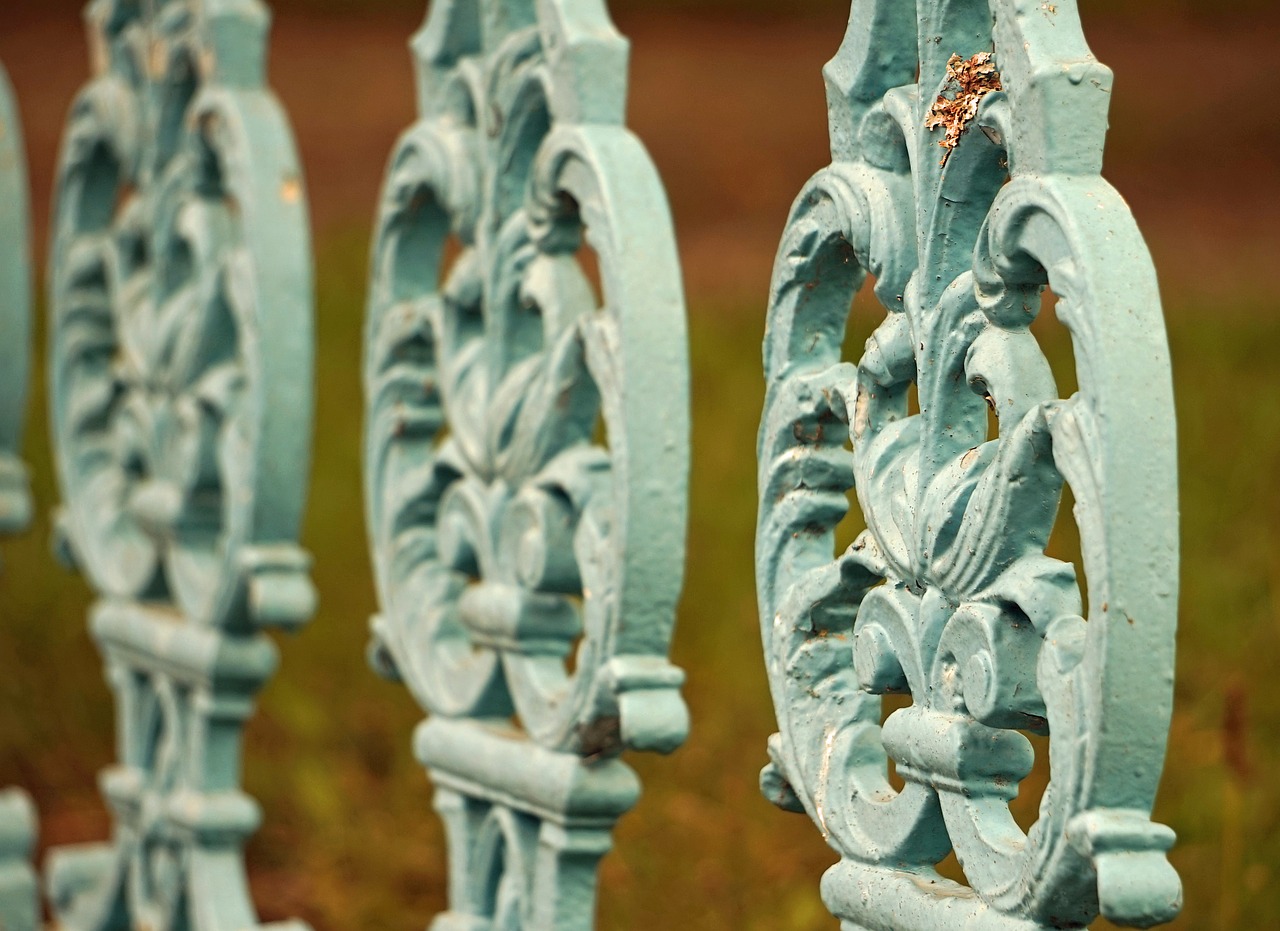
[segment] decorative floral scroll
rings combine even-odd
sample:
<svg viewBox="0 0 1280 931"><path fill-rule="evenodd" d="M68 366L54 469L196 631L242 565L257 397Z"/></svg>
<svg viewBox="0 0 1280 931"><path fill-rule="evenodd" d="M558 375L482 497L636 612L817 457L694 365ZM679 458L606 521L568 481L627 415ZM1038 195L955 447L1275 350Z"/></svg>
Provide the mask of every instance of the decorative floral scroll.
<svg viewBox="0 0 1280 931"><path fill-rule="evenodd" d="M1171 706L1178 572L1175 430L1168 354L1153 266L1125 202L1099 175L1112 79L1084 43L1074 0L1044 4L1019 0L856 0L844 46L826 69L834 160L798 198L777 258L765 347L767 398L759 440L758 592L767 662L780 727L761 784L777 805L809 814L842 859L823 879L824 900L851 930L928 931L943 927L1005 931L1084 927L1100 913L1120 924L1144 927L1170 920L1181 906L1180 882L1165 858L1174 834L1149 820L1162 765ZM1032 327L1046 285L1059 297L1056 313L1072 337L1079 391L1063 399ZM1034 825L1024 834L1008 809L1035 760L1027 734L1048 736L1050 781ZM856 364L841 360L852 297L869 274L885 315ZM1044 555L1065 485L1074 497L1088 599L1072 565ZM835 529L848 509L853 489L868 529L833 558ZM934 867L954 851L968 884L943 879ZM896 694L911 701L882 721L882 697ZM887 778L890 760L903 784L898 791Z"/></svg>
<svg viewBox="0 0 1280 931"><path fill-rule="evenodd" d="M683 741L688 717L678 690L684 676L665 659L682 577L689 433L685 331L677 258L664 193L643 147L623 125L627 48L598 0L436 0L415 43L421 113L392 156L378 219L366 333L366 505L382 613L374 621L373 660L380 670L403 681L432 717L419 734L419 754L432 773L451 832L451 909L436 928L590 928L595 862L608 847L611 822L635 800L634 776L614 757L625 748L669 751Z"/></svg>
<svg viewBox="0 0 1280 931"><path fill-rule="evenodd" d="M257 690L275 668L275 650L261 628L301 626L315 608L306 555L295 544L303 504L310 436L312 340L309 242L301 176L286 120L264 82L268 12L258 0L94 0L87 12L94 75L71 109L57 179L50 275L52 412L56 455L65 508L59 522L66 554L84 570L100 598L91 620L118 700L120 761L101 781L117 825L111 845L55 851L50 885L55 911L64 928L229 931L258 926L244 883L241 845L261 820L256 804L238 788L240 734Z"/></svg>

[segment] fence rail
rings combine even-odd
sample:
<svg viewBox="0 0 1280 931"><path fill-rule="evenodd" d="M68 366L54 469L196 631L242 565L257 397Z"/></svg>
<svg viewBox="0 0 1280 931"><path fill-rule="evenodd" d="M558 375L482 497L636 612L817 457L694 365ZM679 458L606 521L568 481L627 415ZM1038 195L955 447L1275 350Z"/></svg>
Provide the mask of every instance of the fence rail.
<svg viewBox="0 0 1280 931"><path fill-rule="evenodd" d="M1174 918L1182 887L1165 856L1174 834L1150 819L1170 719L1178 579L1177 482L1171 376L1154 268L1126 205L1100 175L1112 75L1088 52L1074 0L854 0L844 43L825 70L833 161L800 192L779 246L767 316L755 566L764 656L778 722L760 787L779 808L807 814L841 860L822 877L823 900L847 931L1047 931L1107 920L1145 928ZM411 44L419 112L392 152L376 213L363 342L365 512L379 605L367 658L377 672L405 687L428 716L411 741L432 782L448 845L448 904L433 931L592 929L598 864L641 789L624 751L673 752L689 731L682 672L667 659L683 577L690 432L686 317L673 226L657 170L625 123L628 47L601 0L435 0ZM278 660L267 629L297 630L316 609L308 555L297 546L312 434L312 267L303 179L285 116L264 80L269 14L261 0L93 0L86 11L93 75L72 106L56 180L48 286L50 417L61 496L56 549L84 573L97 598L88 618L117 700L118 761L100 780L115 825L110 842L51 851L44 889L57 926L82 931L238 931L261 926L248 890L242 849L263 815L240 787L241 732ZM16 111L0 77L0 530L21 530L31 513L20 449L31 309L26 189ZM0 931L38 928L32 806L16 789L0 794ZM845 355L864 284L884 311L859 358ZM1075 371L1054 371L1037 336L1051 316L1070 332ZM1024 830L1009 807L1039 762L1049 776L1038 814ZM1049 555L1060 533L1080 537L1078 562ZM843 527L852 507L866 527L846 548Z"/></svg>

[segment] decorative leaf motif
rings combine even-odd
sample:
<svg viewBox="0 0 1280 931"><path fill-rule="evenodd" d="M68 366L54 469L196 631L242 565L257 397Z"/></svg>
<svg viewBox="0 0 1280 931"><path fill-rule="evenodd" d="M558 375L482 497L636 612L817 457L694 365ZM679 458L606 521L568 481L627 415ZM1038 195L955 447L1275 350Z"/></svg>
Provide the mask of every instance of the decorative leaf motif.
<svg viewBox="0 0 1280 931"><path fill-rule="evenodd" d="M260 628L297 628L315 611L308 557L297 547L310 439L311 379L311 265L299 167L284 117L262 80L268 12L258 0L93 0L86 11L96 72L72 106L58 171L50 271L52 416L67 545L100 598L91 620L119 706L121 760L102 780L116 822L111 844L52 852L49 886L58 926L79 931L137 928L152 931L237 931L258 926L244 880L241 846L261 820L255 804L238 789L240 733L256 692L274 671L275 649Z"/></svg>
<svg viewBox="0 0 1280 931"><path fill-rule="evenodd" d="M117 0L99 0L90 7L95 42L102 49L101 72L83 91L72 114L60 169L53 249L54 419L73 546L98 590L123 598L154 597L171 602L195 622L232 627L253 623L240 608L247 583L239 558L244 548L296 538L302 503L301 483L270 463L290 460L303 466L308 441L310 304L304 218L296 193L298 168L280 115L252 82L259 66L247 52L262 47L266 13L259 4L172 2L151 13ZM139 496L166 504L141 521L122 504ZM122 542L146 537L157 558L139 564ZM208 530L199 540L174 531L197 514ZM115 446L116 456L86 459L81 452ZM93 488L119 489L106 499L92 494ZM138 442L111 442L133 431ZM282 402L296 402L288 414L275 408ZM240 463L228 473L218 463Z"/></svg>
<svg viewBox="0 0 1280 931"><path fill-rule="evenodd" d="M664 466L678 478L687 466L681 445L667 446L635 478L630 433L640 435L627 395L641 374L670 378L661 395L645 402L666 412L661 430L678 437L684 422L682 361L648 333L619 345L615 319L680 326L673 258L664 203L617 197L614 184L657 185L652 169L627 130L609 123L575 129L556 69L552 61L573 43L583 13L534 14L533 7L457 3L434 9L416 45L443 59L419 61L442 91L424 100L425 116L402 140L384 195L371 295L368 341L370 519L384 608L397 601L396 590L419 568L385 561L399 535L418 533L421 520L435 520L453 482L477 482L481 511L468 519L467 548L496 555L505 513L553 462L578 463L589 471L559 478L574 528L590 510L610 516L603 546L621 553L614 572L652 559L651 542L628 544L627 527L653 522L663 537L678 529L681 506L670 519L629 514L627 482L654 482ZM564 679L574 700L513 694L525 727L557 749L573 749L579 735L614 716L598 672L615 647L602 643L599 659ZM625 588L616 576L596 588L555 594L582 599L583 630L600 629L606 642L621 613L647 610L617 603ZM599 307L574 252L587 237L601 254L605 307ZM512 585L509 565L483 558L471 585ZM406 433L403 418L438 409L445 435ZM617 247L625 239L639 236L667 244L650 252L651 269ZM424 335L394 310L405 297L415 306L431 307ZM649 297L629 294L636 274L653 274L660 285ZM450 269L440 273L451 230L463 240ZM523 648L515 644L500 657L509 673L522 662ZM653 616L655 643L664 643L672 620ZM673 606L677 577L663 582L657 600ZM391 610L381 627L421 625ZM430 466L455 449L456 474ZM479 47L464 24L473 17L482 25ZM463 45L435 46L440 37L456 34ZM413 396L417 384L439 385L439 391ZM408 652L432 648L393 637ZM414 657L401 655L402 673L418 667ZM437 688L421 682L419 695L434 695ZM575 452L596 448L603 455L584 458Z"/></svg>
<svg viewBox="0 0 1280 931"><path fill-rule="evenodd" d="M448 922L517 928L570 926L586 921L573 889L594 889L594 859L608 847L608 825L633 801L632 776L616 756L626 748L669 751L683 742L689 719L679 692L684 676L665 659L681 584L688 461L688 382L682 301L670 219L655 170L636 138L624 127L626 46L600 0L456 0L433 3L414 43L422 114L397 145L381 198L366 321L366 508L381 611L372 623L374 667L404 682L431 717L419 732L419 756L430 769L450 832L454 883ZM526 835L539 827L590 839L592 853L531 854ZM590 274L586 249L598 258L598 282Z"/></svg>
<svg viewBox="0 0 1280 931"><path fill-rule="evenodd" d="M757 575L762 631L779 727L761 786L782 807L805 810L843 859L824 879L824 898L839 918L861 928L928 931L944 919L977 929L1081 928L1100 913L1119 923L1143 927L1169 920L1180 908L1180 884L1164 859L1172 833L1148 821L1168 726L1177 571L1176 469L1168 357L1150 260L1125 205L1097 175L1105 125L1105 96L1080 88L1082 75L1109 75L1087 52L1073 1L1057 3L1051 30L1026 3L930 1L855 0L844 46L827 70L834 161L799 196L777 257L766 340L766 404L761 426ZM1059 295L1058 313L1075 342L1080 393L1063 400L1031 328L1046 284ZM1033 829L1022 833L1007 808L1034 759L1021 730L1050 736L1050 784ZM1085 622L1074 568L1044 555L1065 483L1074 494L1090 602ZM886 314L855 367L840 360L850 301L869 269ZM853 487L868 528L848 552L833 554L834 531ZM969 885L943 880L933 866L954 850ZM882 720L878 695L909 693L912 704ZM884 776L890 758L906 786L895 793ZM947 152L940 163L924 155L936 140Z"/></svg>

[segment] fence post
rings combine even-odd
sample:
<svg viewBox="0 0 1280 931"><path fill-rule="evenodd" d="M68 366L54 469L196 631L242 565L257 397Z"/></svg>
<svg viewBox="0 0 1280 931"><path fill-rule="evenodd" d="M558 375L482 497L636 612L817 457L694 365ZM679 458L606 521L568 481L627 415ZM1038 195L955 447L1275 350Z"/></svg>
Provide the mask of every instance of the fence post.
<svg viewBox="0 0 1280 931"><path fill-rule="evenodd" d="M1149 255L1124 201L1100 176L1112 74L1087 50L1074 0L1043 3L1018 0L855 0L844 45L826 69L833 159L796 200L775 266L765 348L767 397L759 439L758 589L763 637L780 731L771 741L761 787L781 807L809 814L841 859L822 880L824 900L849 931L1033 931L1084 927L1100 913L1117 924L1145 927L1173 919L1181 904L1180 882L1165 857L1174 834L1149 819L1163 760L1171 707L1178 576L1177 484L1171 375L1157 286ZM1056 315L1070 333L1080 390L1064 399L1032 327L1046 284L1058 297ZM850 301L869 273L885 315L856 364L841 361ZM1025 733L1048 738L1050 779L1035 825L1024 834L1008 809L1036 757ZM1073 565L1044 555L1065 485L1073 496L1087 582L1087 607ZM867 530L834 557L835 532L854 488ZM967 883L945 880L934 867L954 851ZM882 697L910 697L882 722Z"/></svg>
<svg viewBox="0 0 1280 931"><path fill-rule="evenodd" d="M431 925L437 931L490 928L588 929L593 926L596 864L609 847L611 827L638 797L638 780L618 756L624 748L669 752L683 741L689 721L679 690L684 675L665 659L682 578L689 437L686 338L679 270L665 195L649 157L623 124L628 48L599 0L458 0L434 3L414 43L421 117L403 136L392 157L377 220L366 329L366 506L381 612L373 621L372 661L382 673L402 680L429 715L414 743L433 780L450 841L449 909Z"/></svg>
<svg viewBox="0 0 1280 931"><path fill-rule="evenodd" d="M0 64L0 333L4 334L0 342L0 534L14 533L27 527L32 513L26 469L20 458L22 432L29 374L31 289L28 193L21 125L13 93L4 68ZM37 879L30 863L36 840L35 812L29 798L18 789L0 790L0 929L7 931L35 931L38 925Z"/></svg>
<svg viewBox="0 0 1280 931"><path fill-rule="evenodd" d="M24 529L31 519L31 508L26 469L20 458L22 432L30 371L31 313L32 295L28 189L21 124L13 92L4 68L0 64L0 321L4 335L0 342L0 510L0 532L9 533Z"/></svg>
<svg viewBox="0 0 1280 931"><path fill-rule="evenodd" d="M50 390L55 452L64 506L59 522L62 552L83 570L99 597L90 618L117 701L119 760L100 780L116 824L111 843L53 851L47 889L60 927L85 931L132 928L232 931L259 926L245 884L241 845L261 820L258 806L239 789L241 731L257 691L276 667L276 651L264 628L296 629L314 612L307 556L295 545L304 498L311 428L312 302L310 250L302 179L286 120L263 80L269 13L259 0L200 0L160 4L94 0L85 11L94 73L72 106L57 174L50 263Z"/></svg>

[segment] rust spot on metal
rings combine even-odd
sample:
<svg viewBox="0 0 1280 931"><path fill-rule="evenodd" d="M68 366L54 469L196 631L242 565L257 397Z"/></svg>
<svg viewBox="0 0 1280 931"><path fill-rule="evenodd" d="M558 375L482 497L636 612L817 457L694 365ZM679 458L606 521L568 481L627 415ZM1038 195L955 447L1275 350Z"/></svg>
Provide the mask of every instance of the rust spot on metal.
<svg viewBox="0 0 1280 931"><path fill-rule="evenodd" d="M825 432L825 427L822 423L815 424L811 430L805 425L803 421L797 421L793 426L793 434L798 442L810 445L815 445L823 441Z"/></svg>

